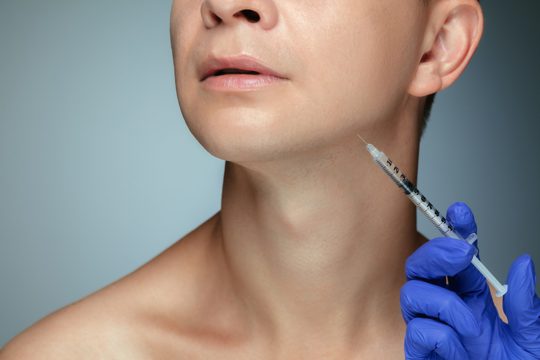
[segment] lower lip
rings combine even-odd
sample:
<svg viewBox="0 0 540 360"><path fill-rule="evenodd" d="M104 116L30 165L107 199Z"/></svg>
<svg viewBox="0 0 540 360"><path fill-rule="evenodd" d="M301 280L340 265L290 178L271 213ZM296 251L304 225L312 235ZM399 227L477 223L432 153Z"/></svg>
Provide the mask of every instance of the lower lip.
<svg viewBox="0 0 540 360"><path fill-rule="evenodd" d="M262 88L282 82L286 79L270 75L235 74L224 74L226 75L215 76L211 76L202 81L203 85L207 88L212 90L245 91Z"/></svg>

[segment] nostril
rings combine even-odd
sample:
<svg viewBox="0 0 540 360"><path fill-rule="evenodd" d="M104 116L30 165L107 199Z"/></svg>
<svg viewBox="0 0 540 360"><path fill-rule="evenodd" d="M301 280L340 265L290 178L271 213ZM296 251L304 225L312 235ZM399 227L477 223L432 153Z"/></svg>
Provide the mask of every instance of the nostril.
<svg viewBox="0 0 540 360"><path fill-rule="evenodd" d="M241 15L245 16L248 21L251 22L256 22L260 20L260 17L258 13L252 10L247 9L239 11L240 15L236 14L235 15L235 16L239 16Z"/></svg>
<svg viewBox="0 0 540 360"><path fill-rule="evenodd" d="M211 15L213 20L217 23L218 23L218 24L222 22L222 19L215 14L213 12Z"/></svg>

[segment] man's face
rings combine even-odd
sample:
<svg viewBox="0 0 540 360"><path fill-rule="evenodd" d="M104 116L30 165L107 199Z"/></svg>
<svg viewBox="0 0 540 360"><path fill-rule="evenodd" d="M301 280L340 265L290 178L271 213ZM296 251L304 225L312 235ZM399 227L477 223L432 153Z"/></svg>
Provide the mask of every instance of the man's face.
<svg viewBox="0 0 540 360"><path fill-rule="evenodd" d="M177 92L181 110L191 132L208 151L217 157L235 162L269 160L290 156L296 151L309 151L337 143L344 138L374 126L391 126L392 122L407 96L407 88L415 72L427 13L421 0L174 0L171 15L171 35ZM263 64L288 77L269 86L247 91L220 91L208 89L200 80L198 69L207 56L233 56L247 54L261 60ZM250 10L259 16L259 21L249 21L241 10Z"/></svg>

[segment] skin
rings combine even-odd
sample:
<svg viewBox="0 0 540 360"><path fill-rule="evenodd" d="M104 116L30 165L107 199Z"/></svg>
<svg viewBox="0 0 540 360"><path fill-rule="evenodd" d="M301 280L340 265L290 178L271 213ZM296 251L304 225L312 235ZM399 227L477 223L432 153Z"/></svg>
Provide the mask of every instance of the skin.
<svg viewBox="0 0 540 360"><path fill-rule="evenodd" d="M357 132L390 156L415 183L417 178L420 118L425 96L449 87L462 73L476 49L483 30L483 14L476 0L434 0L428 3L412 0L322 0L316 1L252 0L174 0L171 13L171 39L179 104L190 131L209 153L226 161L221 210L148 263L105 288L44 318L11 341L2 352L0 359L69 358L161 359L174 358L205 359L318 359L403 358L404 322L400 315L399 290L405 281L404 268L405 259L427 239L417 232L415 207L373 163L356 136ZM242 93L214 92L201 88L196 69L207 54L223 55L250 54L288 78L268 88ZM261 17L253 23L238 11L249 8Z"/></svg>

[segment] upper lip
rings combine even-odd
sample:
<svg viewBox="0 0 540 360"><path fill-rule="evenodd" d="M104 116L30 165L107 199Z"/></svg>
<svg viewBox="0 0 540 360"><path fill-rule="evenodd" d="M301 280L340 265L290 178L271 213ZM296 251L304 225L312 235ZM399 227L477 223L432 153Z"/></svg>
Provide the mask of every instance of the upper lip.
<svg viewBox="0 0 540 360"><path fill-rule="evenodd" d="M239 55L237 56L227 56L225 57L209 56L203 61L199 69L199 77L200 81L204 81L208 77L215 73L216 71L227 68L233 68L243 70L260 72L260 74L267 75L272 75L281 78L285 78L285 76L266 66L253 57L246 55Z"/></svg>

